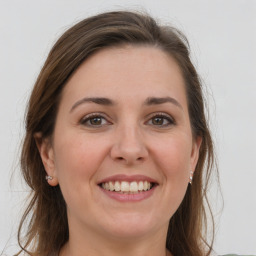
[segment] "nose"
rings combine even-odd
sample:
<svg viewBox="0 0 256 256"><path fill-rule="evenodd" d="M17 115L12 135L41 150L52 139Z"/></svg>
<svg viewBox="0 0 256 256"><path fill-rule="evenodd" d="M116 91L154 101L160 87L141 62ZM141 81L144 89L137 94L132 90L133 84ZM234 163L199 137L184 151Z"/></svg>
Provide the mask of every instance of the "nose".
<svg viewBox="0 0 256 256"><path fill-rule="evenodd" d="M143 139L143 137L138 127L120 127L119 129L115 131L115 135L113 139L113 145L110 153L113 160L127 165L131 165L140 163L144 162L147 158L148 156L148 152L147 148Z"/></svg>

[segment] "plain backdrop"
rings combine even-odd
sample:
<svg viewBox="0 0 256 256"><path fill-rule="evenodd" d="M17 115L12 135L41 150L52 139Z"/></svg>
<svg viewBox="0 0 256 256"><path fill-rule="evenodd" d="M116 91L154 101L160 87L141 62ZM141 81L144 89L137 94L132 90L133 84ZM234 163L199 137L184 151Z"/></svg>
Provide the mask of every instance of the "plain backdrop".
<svg viewBox="0 0 256 256"><path fill-rule="evenodd" d="M175 0L129 0L123 1L107 0L36 0L0 0L0 152L0 253L5 248L5 255L12 255L15 251L17 225L23 209L27 189L21 181L19 174L18 157L21 140L24 133L24 123L23 119L26 103L33 84L51 47L56 40L65 30L78 21L90 15L103 11L120 9L145 10L163 22L172 24L182 30L187 36L190 42L193 61L199 72L208 91L208 97L212 131L215 142L219 165L220 178L224 202L224 207L221 213L221 195L214 188L211 193L211 198L217 223L215 250L220 254L230 253L251 254L256 254L256 74L256 0L215 0L209 1Z"/></svg>

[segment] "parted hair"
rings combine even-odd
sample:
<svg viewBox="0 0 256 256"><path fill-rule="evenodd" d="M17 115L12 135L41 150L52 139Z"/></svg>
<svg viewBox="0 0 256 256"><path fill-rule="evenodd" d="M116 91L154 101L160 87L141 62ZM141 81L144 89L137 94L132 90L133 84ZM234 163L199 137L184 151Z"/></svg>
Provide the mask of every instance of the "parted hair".
<svg viewBox="0 0 256 256"><path fill-rule="evenodd" d="M43 138L50 138L53 133L57 114L62 92L65 85L74 72L89 56L102 49L127 45L153 46L161 50L173 58L179 66L184 79L190 120L194 138L201 135L202 139L198 160L193 179L193 185L189 185L184 198L178 209L169 221L169 225L166 242L166 248L175 256L208 256L212 250L214 231L213 219L207 198L207 193L210 177L215 166L213 144L206 117L205 103L201 81L194 66L191 61L189 45L187 39L180 31L169 25L162 25L147 14L127 11L116 11L103 13L84 19L66 31L55 43L48 56L34 85L27 107L25 119L25 134L20 161L22 174L26 182L31 189L31 195L29 203L21 220L18 232L18 239L21 250L16 255L23 253L35 256L48 256L58 255L61 248L69 239L69 234L66 205L59 186L49 186L45 179L46 173L35 140L35 134L40 132ZM211 233L210 243L206 238L209 234L209 226Z"/></svg>

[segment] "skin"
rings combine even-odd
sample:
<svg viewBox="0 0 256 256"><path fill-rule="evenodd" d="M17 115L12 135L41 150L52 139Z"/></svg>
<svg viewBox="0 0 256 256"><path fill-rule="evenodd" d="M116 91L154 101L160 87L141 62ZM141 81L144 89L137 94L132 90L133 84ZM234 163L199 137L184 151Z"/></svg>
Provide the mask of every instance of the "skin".
<svg viewBox="0 0 256 256"><path fill-rule="evenodd" d="M45 139L40 142L40 135L36 135L38 146L47 174L53 176L53 180L47 180L52 187L59 184L66 202L70 234L70 239L60 252L60 256L101 255L148 255L172 255L164 249L169 220L181 203L188 185L190 172L195 170L202 138L193 138L189 118L184 82L179 68L173 58L157 48L142 46L125 46L125 47L105 49L98 52L85 61L76 71L66 85L63 91L52 139ZM157 185L152 195L145 200L134 202L121 202L107 196L98 185L99 181L115 174L134 175L138 174L147 176L157 181ZM112 105L104 105L91 102L80 102L84 97L105 97L116 103ZM176 101L157 104L145 105L145 100L150 97L168 97ZM92 113L97 113L97 125L92 125L88 115ZM157 118L160 112L164 115Z"/></svg>

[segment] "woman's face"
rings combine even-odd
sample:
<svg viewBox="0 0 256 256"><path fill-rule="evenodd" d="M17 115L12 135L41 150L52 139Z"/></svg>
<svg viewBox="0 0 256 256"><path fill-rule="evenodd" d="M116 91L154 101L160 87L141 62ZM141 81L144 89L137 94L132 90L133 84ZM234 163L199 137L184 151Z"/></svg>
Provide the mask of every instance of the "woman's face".
<svg viewBox="0 0 256 256"><path fill-rule="evenodd" d="M189 118L184 82L179 68L174 59L159 49L151 47L126 46L121 48L113 48L100 51L89 58L80 66L65 86L58 111L55 128L51 145L47 139L42 144L40 150L48 175L52 175L54 179L49 181L50 185L59 184L67 205L67 209L70 231L78 229L115 237L132 237L155 234L167 230L169 220L181 203L188 186L190 171L194 171L197 160L200 143L200 138L193 139Z"/></svg>

